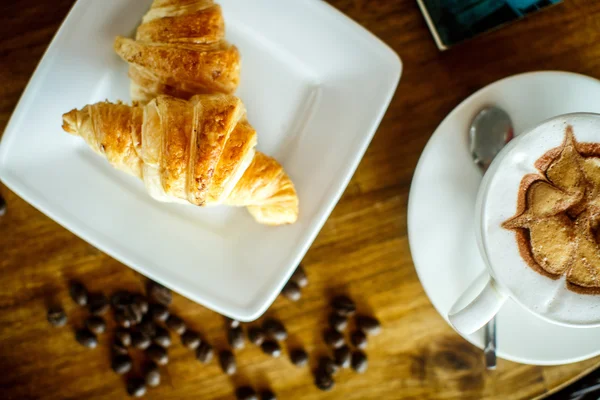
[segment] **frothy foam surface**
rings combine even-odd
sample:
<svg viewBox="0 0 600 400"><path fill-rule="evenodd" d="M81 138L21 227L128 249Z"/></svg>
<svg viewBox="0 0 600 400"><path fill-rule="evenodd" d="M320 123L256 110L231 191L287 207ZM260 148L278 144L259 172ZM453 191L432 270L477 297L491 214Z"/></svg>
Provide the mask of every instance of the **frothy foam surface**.
<svg viewBox="0 0 600 400"><path fill-rule="evenodd" d="M544 275L530 266L521 255L515 231L507 229L502 226L504 222L513 218L517 212L523 178L529 174L541 174L536 167L536 162L551 150L563 146L567 126L572 126L576 140L581 143L600 143L600 116L579 114L565 117L548 122L510 143L500 157L492 165L482 184L479 206L477 213L482 231L479 245L487 256L492 273L517 301L527 308L542 316L560 323L583 325L593 325L600 324L600 294L583 294L568 289L565 275L558 269L552 273Z"/></svg>

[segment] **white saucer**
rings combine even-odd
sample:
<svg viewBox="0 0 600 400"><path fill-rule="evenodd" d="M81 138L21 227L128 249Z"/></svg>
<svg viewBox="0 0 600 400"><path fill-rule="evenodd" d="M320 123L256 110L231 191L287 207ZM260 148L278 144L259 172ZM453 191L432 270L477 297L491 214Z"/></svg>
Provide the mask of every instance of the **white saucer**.
<svg viewBox="0 0 600 400"><path fill-rule="evenodd" d="M576 112L600 112L600 81L586 76L563 72L534 72L506 78L482 89L463 102L449 114L434 133L422 154L413 179L408 205L408 231L413 260L422 285L438 312L446 319L447 312L459 295L484 268L475 240L473 211L477 192L482 176L477 167L472 163L467 144L467 132L472 119L485 105L496 105L507 111L512 118L516 133L521 133L550 118L562 114ZM503 307L497 317L497 344L498 356L516 362L540 365L566 364L590 358L600 354L600 328L580 329L554 325L535 316L510 300ZM483 348L483 331L464 337L478 347Z"/></svg>

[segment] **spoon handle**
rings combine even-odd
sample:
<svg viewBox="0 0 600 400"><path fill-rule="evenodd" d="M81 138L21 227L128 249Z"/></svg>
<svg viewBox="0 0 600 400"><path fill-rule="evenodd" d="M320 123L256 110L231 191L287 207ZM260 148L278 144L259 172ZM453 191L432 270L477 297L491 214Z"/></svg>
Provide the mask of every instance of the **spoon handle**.
<svg viewBox="0 0 600 400"><path fill-rule="evenodd" d="M485 335L484 340L485 342L484 353L486 369L491 370L496 370L496 317L493 317L485 326Z"/></svg>

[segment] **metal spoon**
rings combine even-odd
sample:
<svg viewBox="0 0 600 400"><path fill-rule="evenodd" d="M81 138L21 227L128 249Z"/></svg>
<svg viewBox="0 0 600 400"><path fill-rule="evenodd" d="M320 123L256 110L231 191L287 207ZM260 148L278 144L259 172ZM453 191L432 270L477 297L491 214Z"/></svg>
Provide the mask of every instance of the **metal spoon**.
<svg viewBox="0 0 600 400"><path fill-rule="evenodd" d="M470 151L474 161L480 168L484 174L494 158L500 151L514 136L513 125L509 115L503 110L497 107L486 107L478 113L472 122L469 132ZM487 369L492 370L496 369L496 320L495 317L486 324L484 341L485 343L484 351L485 363Z"/></svg>

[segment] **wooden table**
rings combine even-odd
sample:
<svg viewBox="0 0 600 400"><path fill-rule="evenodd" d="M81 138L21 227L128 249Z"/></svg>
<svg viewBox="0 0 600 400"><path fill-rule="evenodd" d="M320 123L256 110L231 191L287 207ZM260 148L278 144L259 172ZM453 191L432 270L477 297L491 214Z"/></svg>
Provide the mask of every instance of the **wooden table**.
<svg viewBox="0 0 600 400"><path fill-rule="evenodd" d="M190 352L177 343L170 351L171 362L164 372L163 385L148 392L147 399L232 399L234 386L249 383L257 387L270 386L284 399L425 399L529 398L546 395L600 365L600 358L561 367L526 366L500 360L496 372L485 371L480 351L457 335L434 310L418 281L409 252L406 217L409 186L419 155L438 123L462 100L481 87L511 74L544 69L575 71L600 78L600 2L589 0L570 0L539 15L442 53L438 52L414 0L329 0L329 2L383 39L401 55L405 68L396 96L361 165L340 202L304 260L311 283L297 304L280 297L267 314L281 317L290 332L289 345L301 344L315 356L326 351L320 335L327 319L327 299L334 293L348 293L359 302L362 311L375 313L384 324L383 333L369 342L370 369L363 376L344 371L338 376L336 388L328 393L319 392L313 385L309 368L294 368L285 356L273 360L251 345L238 353L238 374L230 378L221 373L216 362L209 366L200 365ZM103 337L99 349L87 350L74 343L73 328L82 324L83 314L67 297L67 280L77 278L94 290L141 289L142 277L71 234L2 186L0 191L8 202L8 212L0 221L0 390L4 399L90 399L126 397L122 378L110 371L108 337ZM16 0L0 4L0 130L5 125L39 59L74 0ZM219 349L226 346L222 317L177 295L173 308ZM46 305L53 301L61 301L69 312L70 324L62 329L51 329L45 320Z"/></svg>

